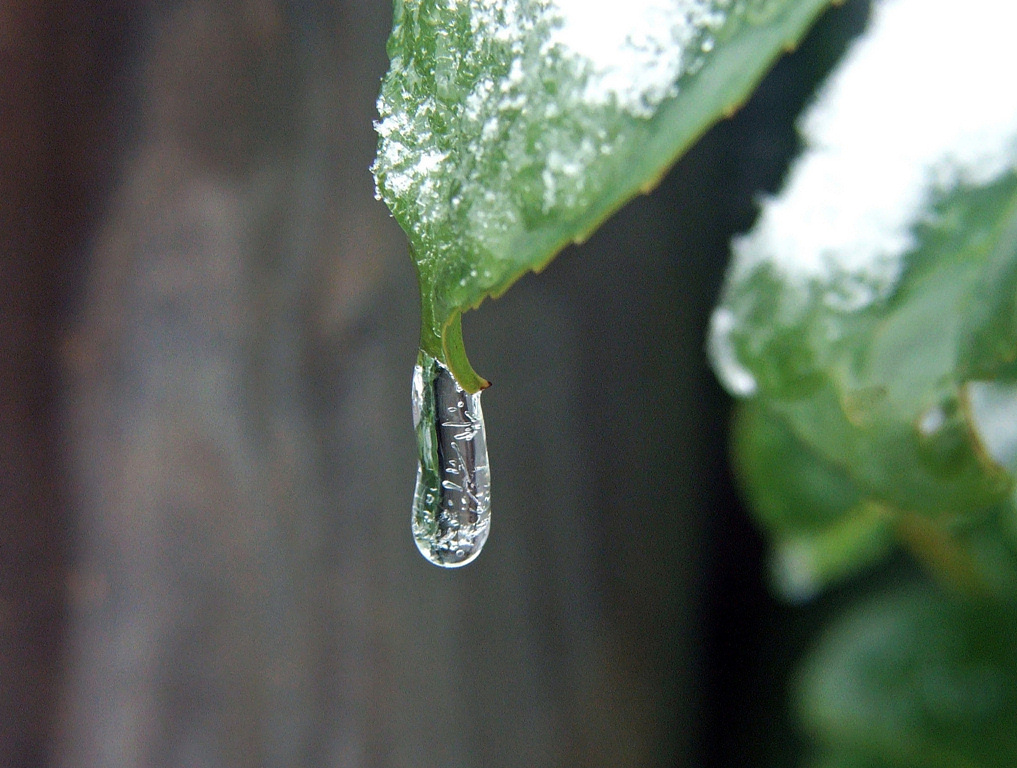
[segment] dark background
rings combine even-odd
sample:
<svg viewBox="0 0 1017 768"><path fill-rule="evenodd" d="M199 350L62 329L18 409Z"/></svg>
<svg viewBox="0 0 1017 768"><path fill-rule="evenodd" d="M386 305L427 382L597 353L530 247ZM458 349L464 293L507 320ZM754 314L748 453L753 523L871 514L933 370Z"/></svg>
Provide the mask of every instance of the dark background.
<svg viewBox="0 0 1017 768"><path fill-rule="evenodd" d="M736 499L725 458L728 403L709 371L703 352L705 326L722 277L729 237L751 225L756 195L775 189L797 145L792 120L868 12L860 0L830 10L797 52L781 61L745 108L706 135L653 194L634 201L590 240L464 319L475 369L496 383L484 397L495 492L493 531L483 556L467 569L446 573L423 562L410 539L408 518L414 468L408 389L417 333L415 281L402 234L373 196L374 100L385 65L388 3L195 0L168 3L0 1L0 766L628 766L792 764L798 745L785 710L785 677L820 609L789 609L767 597L760 539Z"/></svg>

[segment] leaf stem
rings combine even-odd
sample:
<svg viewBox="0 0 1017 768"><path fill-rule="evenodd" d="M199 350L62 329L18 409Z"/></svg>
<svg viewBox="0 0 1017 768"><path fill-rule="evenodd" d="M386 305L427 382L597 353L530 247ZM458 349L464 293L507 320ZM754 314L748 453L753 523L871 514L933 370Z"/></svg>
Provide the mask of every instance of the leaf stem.
<svg viewBox="0 0 1017 768"><path fill-rule="evenodd" d="M466 355L462 334L461 313L456 312L446 323L443 328L442 347L444 362L452 372L461 387L471 394L478 392L490 386L490 382L478 375L472 367Z"/></svg>
<svg viewBox="0 0 1017 768"><path fill-rule="evenodd" d="M472 367L467 357L462 336L461 312L456 312L440 321L435 317L433 297L420 279L421 303L421 318L420 349L434 358L439 360L450 369L461 387L471 395L490 386L490 382L477 374Z"/></svg>

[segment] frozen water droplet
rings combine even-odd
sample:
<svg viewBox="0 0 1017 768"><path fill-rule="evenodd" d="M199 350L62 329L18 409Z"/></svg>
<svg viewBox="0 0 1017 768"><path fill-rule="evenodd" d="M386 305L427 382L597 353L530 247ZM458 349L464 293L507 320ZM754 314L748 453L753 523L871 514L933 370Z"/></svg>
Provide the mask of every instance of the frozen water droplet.
<svg viewBox="0 0 1017 768"><path fill-rule="evenodd" d="M462 389L450 370L431 355L420 351L414 372L412 394L413 415L419 454L418 468L411 522L412 533L419 550L430 562L443 567L458 567L471 562L480 552L488 536L490 524L490 474L486 444L486 435L479 393L469 394Z"/></svg>

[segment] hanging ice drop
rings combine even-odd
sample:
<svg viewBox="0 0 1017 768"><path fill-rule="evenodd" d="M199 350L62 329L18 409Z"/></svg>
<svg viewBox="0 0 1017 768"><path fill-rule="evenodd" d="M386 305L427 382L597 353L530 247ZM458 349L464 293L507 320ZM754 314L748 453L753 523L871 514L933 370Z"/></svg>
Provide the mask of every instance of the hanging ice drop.
<svg viewBox="0 0 1017 768"><path fill-rule="evenodd" d="M459 567L472 561L480 552L488 536L490 523L490 480L485 429L479 393L469 394L461 388L451 371L438 360L421 350L414 371L412 393L413 416L419 454L418 467L411 522L412 534L419 550L430 562L443 567Z"/></svg>

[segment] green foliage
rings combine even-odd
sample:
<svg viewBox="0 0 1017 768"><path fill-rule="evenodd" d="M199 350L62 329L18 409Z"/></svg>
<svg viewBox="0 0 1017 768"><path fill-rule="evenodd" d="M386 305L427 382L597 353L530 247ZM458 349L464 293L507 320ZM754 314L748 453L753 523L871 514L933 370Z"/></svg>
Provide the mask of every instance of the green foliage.
<svg viewBox="0 0 1017 768"><path fill-rule="evenodd" d="M735 422L733 447L739 476L758 520L773 533L775 587L783 594L796 600L814 597L822 584L841 578L885 556L891 541L892 515L886 508L867 499L847 471L822 455L795 435L786 421L755 400L740 408Z"/></svg>
<svg viewBox="0 0 1017 768"><path fill-rule="evenodd" d="M739 402L733 429L733 455L739 483L772 543L775 587L790 599L808 599L833 582L875 566L900 544L928 569L934 581L891 590L852 609L829 629L800 674L797 700L801 719L817 746L812 768L992 768L1017 764L1017 503L1017 172L960 174L908 211L906 239L895 262L879 249L855 272L815 254L824 271L797 270L779 238L762 241L773 253L743 247L729 275L709 340L715 368ZM649 187L709 125L738 106L781 50L795 44L827 0L715 0L685 41L668 89L604 90L596 65L563 45L548 0L409 0L396 3L390 71L382 86L377 188L408 235L421 286L423 350L446 363L469 392L486 385L465 360L460 327L461 312L503 292L527 270L539 270L566 243L582 240L626 200Z"/></svg>
<svg viewBox="0 0 1017 768"><path fill-rule="evenodd" d="M959 600L926 585L907 585L870 598L834 623L806 662L799 680L798 709L802 720L825 754L818 766L885 766L889 768L947 768L959 767L1006 768L1017 764L1017 658L1012 641L1017 631L1017 614L980 601Z"/></svg>
<svg viewBox="0 0 1017 768"><path fill-rule="evenodd" d="M504 291L528 270L539 270L567 243L584 240L609 215L637 193L651 188L676 158L713 123L738 107L776 57L796 42L828 0L715 0L699 3L697 23L670 68L677 79L661 86L655 69L662 55L645 61L643 69L627 67L624 74L643 79L629 90L598 76L596 64L558 40L559 19L549 12L546 0L451 2L444 0L397 1L393 31L388 46L392 66L382 85L379 156L375 168L379 192L408 236L419 279L422 309L421 348L446 363L469 392L485 386L469 365L461 345L460 313Z"/></svg>
<svg viewBox="0 0 1017 768"><path fill-rule="evenodd" d="M1017 336L1011 328L1017 271L1017 176L1008 174L983 188L960 187L942 196L913 229L915 245L905 256L899 281L892 293L860 309L844 310L828 300L831 291L847 292L846 276L834 274L825 283L813 282L803 290L765 261L729 280L721 307L733 321L724 341L756 382L755 398L743 405L735 444L739 475L760 522L775 534L780 551L792 540L799 556L774 558L778 583L812 594L827 580L871 563L890 524L899 526L904 516L919 515L944 532L1009 508L1013 477L1012 458L993 446L1008 400L1003 388L1000 405L981 405L990 382L1008 382L1017 348ZM837 563L827 574L820 567L806 570L810 563ZM793 316L780 308L796 304ZM853 534L837 536L847 525Z"/></svg>
<svg viewBox="0 0 1017 768"><path fill-rule="evenodd" d="M890 590L852 608L829 628L801 672L797 697L798 716L817 746L814 768L993 768L1017 764L1017 658L1012 639L1017 628L1017 505L1017 174L1010 154L989 173L977 162L956 159L985 141L951 137L911 168L871 168L876 173L857 186L849 165L880 149L833 132L832 146L805 128L815 145L797 163L771 217L766 209L752 232L735 243L736 257L713 322L711 350L719 375L741 400L736 410L733 451L738 480L758 522L771 536L774 583L785 596L801 600L888 557L897 542L925 567L933 581ZM840 79L809 117L826 127L847 91ZM869 207L863 198L878 195L875 185L903 180L904 197ZM841 74L867 73L856 58ZM811 214L835 232L817 234ZM809 195L825 195L818 206L809 203ZM922 140L896 132L897 141ZM992 129L1012 133L1010 123Z"/></svg>

